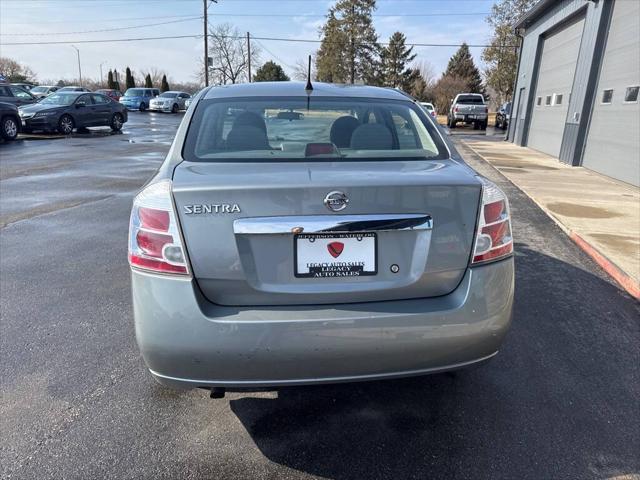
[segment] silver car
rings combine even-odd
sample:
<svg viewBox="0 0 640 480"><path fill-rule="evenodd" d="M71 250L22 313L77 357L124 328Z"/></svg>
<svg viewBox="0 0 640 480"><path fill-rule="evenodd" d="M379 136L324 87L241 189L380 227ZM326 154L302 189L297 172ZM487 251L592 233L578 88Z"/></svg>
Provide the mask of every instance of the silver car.
<svg viewBox="0 0 640 480"><path fill-rule="evenodd" d="M164 164L134 200L130 222L129 245L136 337L144 360L156 381L169 386L211 388L212 394L227 388L264 387L382 379L447 371L486 361L497 353L511 322L514 290L513 246L509 206L504 192L466 165L442 136L436 124L418 104L400 92L385 88L315 84L312 91L295 82L260 83L208 88L200 94L183 119Z"/></svg>
<svg viewBox="0 0 640 480"><path fill-rule="evenodd" d="M191 97L187 92L173 91L167 91L150 100L149 106L149 110L154 111L177 113L179 110L186 110L185 101Z"/></svg>

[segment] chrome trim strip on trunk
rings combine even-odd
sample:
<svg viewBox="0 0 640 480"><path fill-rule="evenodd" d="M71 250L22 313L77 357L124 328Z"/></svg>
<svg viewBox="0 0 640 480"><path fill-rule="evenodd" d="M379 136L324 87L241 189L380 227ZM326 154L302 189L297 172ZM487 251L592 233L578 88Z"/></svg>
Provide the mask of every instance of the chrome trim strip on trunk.
<svg viewBox="0 0 640 480"><path fill-rule="evenodd" d="M262 217L236 219L233 224L235 234L295 234L304 233L344 232L387 231L408 230L432 230L432 219L430 215L424 214L383 214L379 215L331 215Z"/></svg>

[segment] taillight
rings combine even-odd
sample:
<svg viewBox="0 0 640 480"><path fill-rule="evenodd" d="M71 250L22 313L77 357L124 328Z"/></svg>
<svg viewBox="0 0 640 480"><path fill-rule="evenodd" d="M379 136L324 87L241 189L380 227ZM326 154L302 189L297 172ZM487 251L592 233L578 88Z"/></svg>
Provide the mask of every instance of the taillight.
<svg viewBox="0 0 640 480"><path fill-rule="evenodd" d="M188 274L189 272L171 197L171 182L167 180L149 185L135 197L130 220L129 239L129 263L133 267L156 272L176 274Z"/></svg>
<svg viewBox="0 0 640 480"><path fill-rule="evenodd" d="M455 111L457 114L458 110L458 107L455 107L454 109L454 113Z"/></svg>
<svg viewBox="0 0 640 480"><path fill-rule="evenodd" d="M472 263L482 263L503 258L513 253L513 242L509 206L507 197L496 185L484 178L480 178L483 183L482 194L482 206L479 216Z"/></svg>

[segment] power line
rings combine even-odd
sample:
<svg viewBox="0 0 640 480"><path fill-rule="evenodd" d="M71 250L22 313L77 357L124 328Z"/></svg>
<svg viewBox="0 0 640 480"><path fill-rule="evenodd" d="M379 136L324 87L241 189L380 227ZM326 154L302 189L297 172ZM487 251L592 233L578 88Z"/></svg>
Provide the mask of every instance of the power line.
<svg viewBox="0 0 640 480"><path fill-rule="evenodd" d="M202 19L202 16L196 16L184 19L148 24L132 26L119 27L103 29L68 32L58 32L36 33L0 33L1 36L39 36L62 35L94 33L131 29L144 28L162 25L172 24Z"/></svg>
<svg viewBox="0 0 640 480"><path fill-rule="evenodd" d="M173 36L141 37L133 38L110 39L82 40L47 41L43 42L18 42L2 43L6 46L31 45L48 45L78 43L96 43L125 42L155 40L168 39L200 38L204 35L175 35ZM301 43L322 43L321 39L299 39L272 37L251 36L253 40L274 41ZM406 46L425 47L459 47L463 44L419 43L414 43L406 42ZM471 48L484 48L495 45L482 44L466 44ZM226 35L220 37L230 39L245 40L245 36L238 36ZM516 48L516 45L502 45L494 47L501 48ZM388 42L378 42L378 45L388 45Z"/></svg>
<svg viewBox="0 0 640 480"><path fill-rule="evenodd" d="M4 26L13 25L33 25L37 24L72 23L80 23L84 24L91 23L101 23L115 21L122 21L145 20L161 19L166 18L180 18L193 17L198 14L193 14L189 15L179 15L140 17L125 17L106 19L101 19L96 21L86 20L77 20L77 21L66 19L68 20L34 22L33 21L25 22L16 22L4 23Z"/></svg>
<svg viewBox="0 0 640 480"><path fill-rule="evenodd" d="M406 14L372 14L372 17L429 17L452 16L485 16L491 14L487 12L463 13L446 13L441 13L413 14L414 13ZM282 17L291 18L295 17L304 18L306 17L313 18L321 17L322 18L326 17L326 14L251 14L241 13L237 14L227 13L216 13L209 16L234 17Z"/></svg>

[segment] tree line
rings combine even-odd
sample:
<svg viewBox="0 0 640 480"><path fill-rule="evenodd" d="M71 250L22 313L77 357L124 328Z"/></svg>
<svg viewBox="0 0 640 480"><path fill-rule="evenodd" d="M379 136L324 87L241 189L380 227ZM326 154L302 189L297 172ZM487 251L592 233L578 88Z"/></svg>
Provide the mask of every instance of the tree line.
<svg viewBox="0 0 640 480"><path fill-rule="evenodd" d="M107 88L122 91L131 88L139 87L152 88L156 88L156 85L162 93L171 90L165 73L160 73L155 69L144 76L144 83L137 86L134 74L131 69L127 66L125 70L125 80L124 82L125 88L122 90L117 70L109 70L107 76Z"/></svg>
<svg viewBox="0 0 640 480"><path fill-rule="evenodd" d="M324 24L319 28L320 46L313 56L312 79L320 81L339 83L362 83L401 89L420 100L434 103L438 111L446 111L455 95L463 91L491 95L497 103L509 100L513 94L518 57L518 39L513 29L516 20L534 4L537 0L496 0L486 20L493 32L488 46L481 52L485 68L481 74L467 44L463 43L450 59L444 72L438 78L431 64L424 57L420 62L413 46L408 46L406 36L400 31L394 32L386 42L380 42L373 23L373 13L376 9L376 0L338 0L328 10ZM210 63L207 67L211 84L224 84L249 81L250 67L260 65L261 49L258 44L240 33L238 29L229 23L213 25L209 30L209 51ZM135 86L158 87L164 92L170 88L167 76L154 69L142 76L139 84L128 66L125 71L124 88L131 88ZM10 59L0 58L0 72L11 81L36 81L33 71ZM282 66L270 59L253 72L251 81L285 81L289 79ZM307 76L307 61L298 59L293 74L296 79L305 80ZM118 72L114 70L108 72L107 83L109 88L123 90ZM200 64L196 75L203 84L204 65ZM174 86L189 91L196 89L197 84Z"/></svg>

